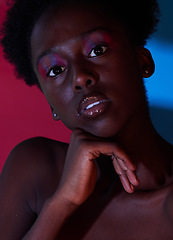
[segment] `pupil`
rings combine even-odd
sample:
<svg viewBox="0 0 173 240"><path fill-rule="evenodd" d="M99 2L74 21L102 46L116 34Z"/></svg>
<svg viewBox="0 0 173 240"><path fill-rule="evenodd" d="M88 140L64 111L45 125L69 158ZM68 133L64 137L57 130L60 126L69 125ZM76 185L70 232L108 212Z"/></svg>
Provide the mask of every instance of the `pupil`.
<svg viewBox="0 0 173 240"><path fill-rule="evenodd" d="M103 49L99 46L95 48L94 53L97 55L99 55L103 53Z"/></svg>
<svg viewBox="0 0 173 240"><path fill-rule="evenodd" d="M60 67L54 67L53 70L54 75L55 74L59 74L61 71Z"/></svg>

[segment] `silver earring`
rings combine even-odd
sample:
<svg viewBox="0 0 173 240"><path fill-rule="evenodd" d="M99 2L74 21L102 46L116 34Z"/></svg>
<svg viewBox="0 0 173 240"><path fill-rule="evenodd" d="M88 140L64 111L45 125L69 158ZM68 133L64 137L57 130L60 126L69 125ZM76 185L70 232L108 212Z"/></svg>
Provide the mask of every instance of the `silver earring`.
<svg viewBox="0 0 173 240"><path fill-rule="evenodd" d="M55 117L57 117L57 114L55 113L52 115Z"/></svg>

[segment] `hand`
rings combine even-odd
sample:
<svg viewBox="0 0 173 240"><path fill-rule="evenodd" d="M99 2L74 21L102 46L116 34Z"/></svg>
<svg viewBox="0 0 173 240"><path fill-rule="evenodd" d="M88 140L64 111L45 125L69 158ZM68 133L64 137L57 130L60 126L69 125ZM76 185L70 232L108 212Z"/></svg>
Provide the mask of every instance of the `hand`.
<svg viewBox="0 0 173 240"><path fill-rule="evenodd" d="M71 139L66 158L63 172L61 180L59 186L58 191L65 200L75 205L79 205L86 201L86 200L93 191L96 183L97 175L97 168L94 159L98 158L101 154L106 155L111 157L116 173L119 175L121 182L125 190L129 193L134 192L134 185L138 185L139 183L134 172L135 171L135 167L125 152L114 142L99 138L96 137L79 129L77 129L72 132Z"/></svg>

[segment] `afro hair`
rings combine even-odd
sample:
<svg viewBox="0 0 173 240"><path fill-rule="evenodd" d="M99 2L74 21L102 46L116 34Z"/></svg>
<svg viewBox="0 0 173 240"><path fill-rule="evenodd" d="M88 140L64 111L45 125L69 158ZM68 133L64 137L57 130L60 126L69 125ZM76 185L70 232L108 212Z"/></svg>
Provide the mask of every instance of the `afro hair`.
<svg viewBox="0 0 173 240"><path fill-rule="evenodd" d="M4 56L9 62L15 66L15 71L17 77L24 80L29 86L36 85L40 86L32 66L30 46L30 40L33 27L36 22L41 15L50 5L55 4L65 4L68 0L12 0L11 6L7 12L6 18L1 28L1 43L3 47L4 52ZM132 33L136 45L140 46L144 46L146 42L149 37L156 29L159 19L160 13L158 5L157 0L109 0L105 1L101 0L72 0L75 2L95 4L99 4L99 6L103 6L105 11L109 11L109 14L113 16L117 14L125 22Z"/></svg>

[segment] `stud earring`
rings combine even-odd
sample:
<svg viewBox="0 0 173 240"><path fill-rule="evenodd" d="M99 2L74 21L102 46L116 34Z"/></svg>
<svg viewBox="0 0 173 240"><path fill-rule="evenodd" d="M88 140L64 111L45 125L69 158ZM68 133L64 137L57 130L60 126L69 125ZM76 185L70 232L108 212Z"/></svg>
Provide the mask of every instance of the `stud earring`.
<svg viewBox="0 0 173 240"><path fill-rule="evenodd" d="M60 119L57 113L53 112L52 117L53 115L53 120L57 121L61 120Z"/></svg>
<svg viewBox="0 0 173 240"><path fill-rule="evenodd" d="M147 75L149 74L149 71L147 69L143 72Z"/></svg>

